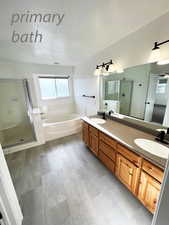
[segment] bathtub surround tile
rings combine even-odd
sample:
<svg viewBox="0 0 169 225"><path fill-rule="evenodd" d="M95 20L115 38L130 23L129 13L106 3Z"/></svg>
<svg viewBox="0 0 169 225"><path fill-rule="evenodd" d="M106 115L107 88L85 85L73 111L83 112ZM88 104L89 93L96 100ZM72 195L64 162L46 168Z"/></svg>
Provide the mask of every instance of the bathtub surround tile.
<svg viewBox="0 0 169 225"><path fill-rule="evenodd" d="M100 162L85 146L81 140L80 134L78 134L56 140L49 142L44 145L6 156L7 161L21 206L23 211L24 217L23 225L111 225L151 225L152 216L142 205Z"/></svg>

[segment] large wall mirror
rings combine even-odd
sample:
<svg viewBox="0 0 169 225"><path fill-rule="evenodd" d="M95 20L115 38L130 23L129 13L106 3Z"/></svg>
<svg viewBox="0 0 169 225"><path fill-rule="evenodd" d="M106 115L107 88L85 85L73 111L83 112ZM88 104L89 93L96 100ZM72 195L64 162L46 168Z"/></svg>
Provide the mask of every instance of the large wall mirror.
<svg viewBox="0 0 169 225"><path fill-rule="evenodd" d="M150 64L146 64L133 67L125 69L123 73L119 74L114 73L108 76L102 76L101 95L101 109L108 111L112 110L116 113L122 114L126 117L123 117L128 120L133 119L139 123L144 121L147 126L154 128L166 127L169 126L169 119L167 115L169 115L169 65L158 65L155 63Z"/></svg>

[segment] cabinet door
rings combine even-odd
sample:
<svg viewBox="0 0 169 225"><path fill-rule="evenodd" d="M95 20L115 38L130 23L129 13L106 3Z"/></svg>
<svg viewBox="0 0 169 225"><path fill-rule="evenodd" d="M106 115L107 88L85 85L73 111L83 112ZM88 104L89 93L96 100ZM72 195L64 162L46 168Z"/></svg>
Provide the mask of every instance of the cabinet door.
<svg viewBox="0 0 169 225"><path fill-rule="evenodd" d="M89 147L94 154L97 155L98 155L98 144L99 140L98 142L98 137L96 136L92 133L90 133L89 136Z"/></svg>
<svg viewBox="0 0 169 225"><path fill-rule="evenodd" d="M137 189L138 185L138 182L139 170L135 165L125 158L119 154L117 156L116 173L116 175L123 184L131 191L135 194L136 194Z"/></svg>
<svg viewBox="0 0 169 225"><path fill-rule="evenodd" d="M150 212L154 213L157 203L161 185L160 182L159 182L149 175L142 171L141 174L141 178L140 182L139 189L138 197L140 200Z"/></svg>
<svg viewBox="0 0 169 225"><path fill-rule="evenodd" d="M84 122L83 124L82 135L83 140L86 145L89 146L89 125L88 124Z"/></svg>

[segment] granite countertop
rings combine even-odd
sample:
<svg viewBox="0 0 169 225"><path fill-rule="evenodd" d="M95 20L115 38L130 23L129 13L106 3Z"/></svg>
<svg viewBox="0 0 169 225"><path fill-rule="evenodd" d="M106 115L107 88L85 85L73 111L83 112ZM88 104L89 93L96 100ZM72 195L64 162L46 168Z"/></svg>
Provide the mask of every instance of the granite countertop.
<svg viewBox="0 0 169 225"><path fill-rule="evenodd" d="M136 153L142 157L148 160L159 167L163 169L165 168L167 160L163 158L156 156L144 150L135 144L134 140L138 138L148 139L151 140L155 141L155 137L152 135L139 130L134 128L115 121L107 119L105 123L103 124L97 124L91 121L90 118L91 117L82 117L81 119L86 122L95 127L101 131L114 139L118 142L122 144L132 151Z"/></svg>

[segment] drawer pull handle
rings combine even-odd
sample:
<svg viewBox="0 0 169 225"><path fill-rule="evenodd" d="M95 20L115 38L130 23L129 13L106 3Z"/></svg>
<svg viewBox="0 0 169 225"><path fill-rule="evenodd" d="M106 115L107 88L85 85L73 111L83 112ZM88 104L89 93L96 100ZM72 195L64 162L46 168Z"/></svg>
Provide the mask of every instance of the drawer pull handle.
<svg viewBox="0 0 169 225"><path fill-rule="evenodd" d="M131 176L134 174L130 172L128 174Z"/></svg>

